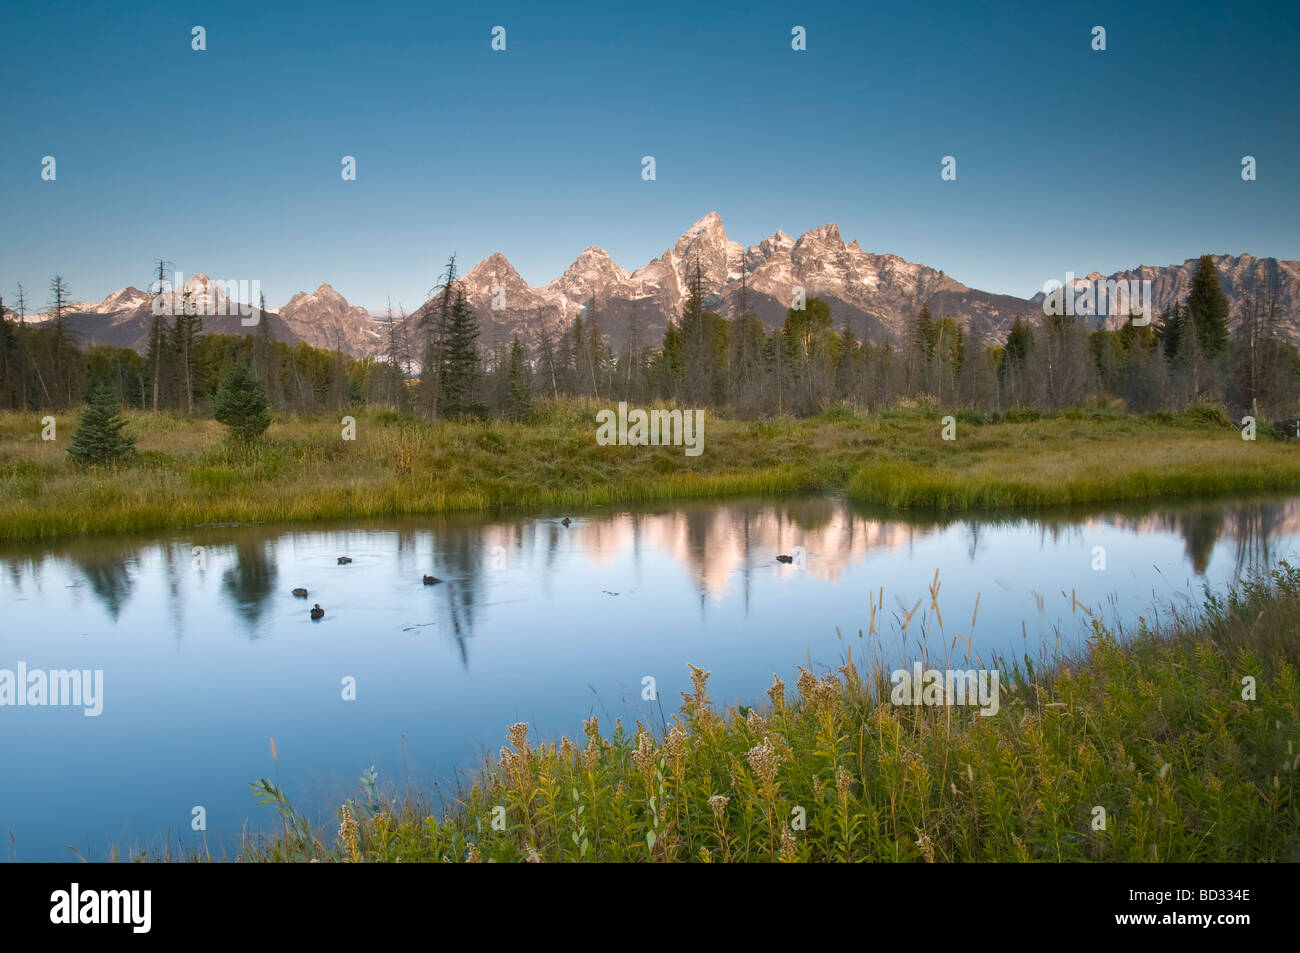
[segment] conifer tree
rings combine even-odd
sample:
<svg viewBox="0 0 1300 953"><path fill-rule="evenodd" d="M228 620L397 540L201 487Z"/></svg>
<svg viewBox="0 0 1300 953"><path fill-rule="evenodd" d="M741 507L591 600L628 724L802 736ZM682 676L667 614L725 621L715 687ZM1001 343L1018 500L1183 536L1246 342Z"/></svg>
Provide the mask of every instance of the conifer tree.
<svg viewBox="0 0 1300 953"><path fill-rule="evenodd" d="M439 416L439 403L444 389L441 377L445 364L446 340L452 318L452 311L458 292L456 269L456 256L454 252L449 258L437 290L438 303L432 307L426 305L423 315L419 322L419 329L423 336L421 384L430 418Z"/></svg>
<svg viewBox="0 0 1300 953"><path fill-rule="evenodd" d="M1206 254L1200 258L1187 301L1188 316L1197 336L1201 352L1207 360L1214 361L1226 352L1229 338L1228 321L1230 306L1227 297L1222 290L1212 256Z"/></svg>
<svg viewBox="0 0 1300 953"><path fill-rule="evenodd" d="M213 401L214 416L216 420L230 428L230 436L234 439L246 443L252 441L266 431L271 421L266 393L244 362L238 360L222 379Z"/></svg>
<svg viewBox="0 0 1300 953"><path fill-rule="evenodd" d="M120 415L118 405L112 389L107 383L101 383L92 391L88 405L81 415L79 423L67 452L74 461L84 466L116 462L130 456L134 450L134 439L121 432L127 423Z"/></svg>
<svg viewBox="0 0 1300 953"><path fill-rule="evenodd" d="M529 369L526 363L523 345L516 335L511 343L507 379L507 393L506 410L507 416L516 421L526 419L531 411L531 390L529 378Z"/></svg>
<svg viewBox="0 0 1300 953"><path fill-rule="evenodd" d="M465 298L463 291L457 290L446 331L443 367L439 376L441 386L440 407L443 415L452 416L468 413L472 408L475 385L479 376L479 360L476 344L479 333L478 320Z"/></svg>

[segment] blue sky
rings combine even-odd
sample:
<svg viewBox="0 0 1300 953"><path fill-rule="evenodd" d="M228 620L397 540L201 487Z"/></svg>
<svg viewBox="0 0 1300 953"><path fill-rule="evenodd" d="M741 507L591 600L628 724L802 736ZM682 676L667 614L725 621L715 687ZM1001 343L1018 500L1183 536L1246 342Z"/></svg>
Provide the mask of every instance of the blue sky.
<svg viewBox="0 0 1300 953"><path fill-rule="evenodd" d="M1296 4L1039 4L602 3L218 4L6 4L0 20L0 288L8 303L18 281L43 306L50 274L63 272L75 299L98 299L124 284L146 285L152 260L163 254L184 271L225 279L259 279L272 307L327 280L352 302L381 308L388 296L415 307L453 250L465 267L500 250L533 285L558 275L588 245L600 245L629 270L657 257L696 219L717 210L731 238L751 245L780 228L792 235L836 221L845 239L931 265L976 288L1027 296L1063 273L1174 263L1205 252L1300 258L1298 11ZM1243 155L1257 157L1258 181L1240 179ZM940 181L944 155L957 157L957 181ZM339 177L343 155L357 157L357 181ZM1107 51L1090 49L1092 26L1107 28ZM795 24L807 28L807 51L790 49ZM495 25L506 27L506 52L489 49ZM44 155L57 158L57 180L41 181ZM206 27L206 52L190 49L194 25ZM641 179L643 155L656 157L657 180Z"/></svg>

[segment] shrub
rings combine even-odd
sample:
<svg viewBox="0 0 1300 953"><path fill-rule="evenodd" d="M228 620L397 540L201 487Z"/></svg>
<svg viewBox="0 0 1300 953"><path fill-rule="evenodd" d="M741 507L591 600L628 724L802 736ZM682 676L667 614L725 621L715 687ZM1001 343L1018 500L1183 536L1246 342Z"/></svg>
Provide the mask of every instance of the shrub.
<svg viewBox="0 0 1300 953"><path fill-rule="evenodd" d="M1183 421L1194 426L1202 426L1226 429L1234 427L1233 423L1226 411L1222 406L1210 403L1195 403L1186 408L1180 415Z"/></svg>

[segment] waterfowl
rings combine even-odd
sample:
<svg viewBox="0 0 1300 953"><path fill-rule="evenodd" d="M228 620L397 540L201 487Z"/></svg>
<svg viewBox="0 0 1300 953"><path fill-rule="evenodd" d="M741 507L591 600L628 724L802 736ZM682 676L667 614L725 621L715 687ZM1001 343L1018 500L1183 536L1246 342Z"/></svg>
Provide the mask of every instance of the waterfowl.
<svg viewBox="0 0 1300 953"><path fill-rule="evenodd" d="M316 603L310 611L310 615L313 620L318 620L324 616L325 611Z"/></svg>
<svg viewBox="0 0 1300 953"><path fill-rule="evenodd" d="M302 598L306 598L308 595L308 589L299 587L292 590L292 595L296 597Z"/></svg>
<svg viewBox="0 0 1300 953"><path fill-rule="evenodd" d="M776 556L776 560L779 562L788 564L793 562L793 557L790 555L784 554L780 554Z"/></svg>
<svg viewBox="0 0 1300 953"><path fill-rule="evenodd" d="M433 585L443 582L440 578L430 575L423 575L423 581L424 585Z"/></svg>
<svg viewBox="0 0 1300 953"><path fill-rule="evenodd" d="M349 564L353 561L351 557L345 556L339 556L336 562L340 565Z"/></svg>
<svg viewBox="0 0 1300 953"><path fill-rule="evenodd" d="M570 518L566 517L560 521L563 526L568 527L571 523Z"/></svg>

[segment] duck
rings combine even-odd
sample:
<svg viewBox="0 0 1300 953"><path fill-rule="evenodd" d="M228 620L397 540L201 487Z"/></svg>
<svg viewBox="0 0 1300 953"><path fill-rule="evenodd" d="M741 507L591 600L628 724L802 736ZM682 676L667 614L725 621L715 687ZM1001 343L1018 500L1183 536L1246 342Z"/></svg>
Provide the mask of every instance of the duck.
<svg viewBox="0 0 1300 953"><path fill-rule="evenodd" d="M780 554L776 556L776 560L779 562L788 564L793 562L793 557L790 555L784 554Z"/></svg>
<svg viewBox="0 0 1300 953"><path fill-rule="evenodd" d="M443 582L440 578L427 574L423 576L423 581L424 585L433 585Z"/></svg>
<svg viewBox="0 0 1300 953"><path fill-rule="evenodd" d="M310 611L310 615L313 620L318 620L323 617L325 613L319 604L315 604Z"/></svg>
<svg viewBox="0 0 1300 953"><path fill-rule="evenodd" d="M566 517L561 520L561 524L567 527L572 523L571 519L566 516Z"/></svg>
<svg viewBox="0 0 1300 953"><path fill-rule="evenodd" d="M353 561L351 557L345 556L339 556L336 562L340 565L349 564Z"/></svg>
<svg viewBox="0 0 1300 953"><path fill-rule="evenodd" d="M292 590L292 595L296 597L302 598L306 598L308 595L308 589L299 587Z"/></svg>

